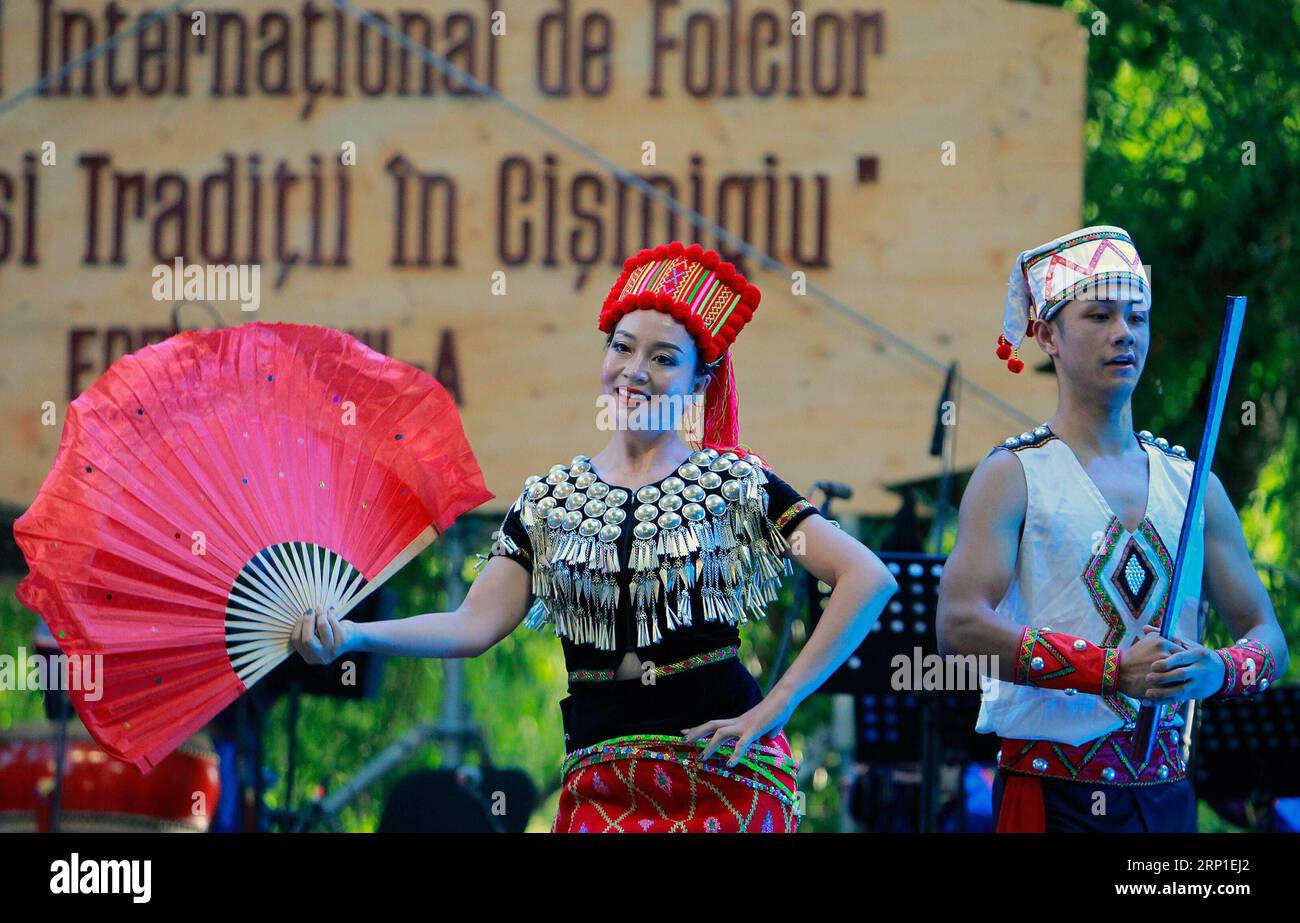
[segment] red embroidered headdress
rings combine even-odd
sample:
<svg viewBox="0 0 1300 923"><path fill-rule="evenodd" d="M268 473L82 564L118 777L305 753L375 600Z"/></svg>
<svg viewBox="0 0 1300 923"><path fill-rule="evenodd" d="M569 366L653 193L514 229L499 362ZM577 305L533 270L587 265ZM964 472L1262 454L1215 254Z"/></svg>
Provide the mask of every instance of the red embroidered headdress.
<svg viewBox="0 0 1300 923"><path fill-rule="evenodd" d="M723 261L717 252L677 241L641 251L628 260L605 300L597 323L601 332L612 333L620 319L631 310L652 309L667 313L685 326L714 374L705 394L703 447L723 452L734 451L743 458L752 451L739 444L738 398L729 348L757 308L762 294L729 262Z"/></svg>

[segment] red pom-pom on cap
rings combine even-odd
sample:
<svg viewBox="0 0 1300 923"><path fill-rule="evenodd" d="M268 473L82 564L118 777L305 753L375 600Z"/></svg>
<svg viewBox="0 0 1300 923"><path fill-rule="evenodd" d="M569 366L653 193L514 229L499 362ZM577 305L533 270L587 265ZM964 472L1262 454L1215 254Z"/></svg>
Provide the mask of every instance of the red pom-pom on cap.
<svg viewBox="0 0 1300 923"><path fill-rule="evenodd" d="M1024 362L1016 356L1007 361L1008 369L1012 372L1018 374L1022 372L1024 368Z"/></svg>
<svg viewBox="0 0 1300 923"><path fill-rule="evenodd" d="M1009 343L1003 342L996 349L996 354L999 359L1004 361L1010 359L1012 355L1012 348Z"/></svg>

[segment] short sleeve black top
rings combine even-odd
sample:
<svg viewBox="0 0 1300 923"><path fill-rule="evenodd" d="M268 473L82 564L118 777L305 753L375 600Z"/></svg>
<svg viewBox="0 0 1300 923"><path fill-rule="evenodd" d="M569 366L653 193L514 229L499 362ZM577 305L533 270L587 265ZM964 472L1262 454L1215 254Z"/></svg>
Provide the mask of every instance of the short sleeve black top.
<svg viewBox="0 0 1300 923"><path fill-rule="evenodd" d="M598 682L570 682L570 697L562 703L569 749L623 734L654 732L672 733L716 717L734 717L712 711L746 710L762 698L757 684L736 658L727 659L661 679L649 690L639 679ZM624 527L611 545L618 555L618 601L614 617L612 650L560 634L568 672L616 670L627 652L635 652L641 661L663 666L739 644L739 629L726 618L705 619L704 581L698 578L690 591L691 624L663 628L659 640L640 644L632 602L634 529ZM783 543L773 537L774 532L787 542L800 523L817 509L774 472L763 469L758 506L769 530L748 530L752 545L770 549ZM491 554L510 557L533 574L535 562L534 535L523 521L523 502L537 479L533 478L502 522L500 539L494 543ZM624 510L627 524L642 518L635 513L648 493L681 492L681 485L708 484L708 464L700 466L706 475L690 483L676 476L690 467L686 458L676 472L650 484L637 487L610 484L602 499L617 499L620 491L627 496L616 508ZM574 467L600 478L585 455L576 457ZM714 458L714 468L728 477L728 471ZM705 462L697 452L689 458Z"/></svg>

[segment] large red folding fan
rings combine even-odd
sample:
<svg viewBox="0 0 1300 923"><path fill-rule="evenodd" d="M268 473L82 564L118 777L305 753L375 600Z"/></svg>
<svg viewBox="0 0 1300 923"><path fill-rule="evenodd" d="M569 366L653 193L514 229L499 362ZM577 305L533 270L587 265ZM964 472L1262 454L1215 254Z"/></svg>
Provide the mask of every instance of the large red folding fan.
<svg viewBox="0 0 1300 923"><path fill-rule="evenodd" d="M56 459L36 498L13 530L31 571L18 588L19 601L44 617L66 656L102 654L102 684L93 697L74 687L68 692L84 724L104 750L147 771L291 653L291 626L306 608L335 606L341 616L425 548L460 515L491 498L451 397L429 374L378 353L339 331L312 326L254 323L226 329L186 332L121 359L70 405Z"/></svg>

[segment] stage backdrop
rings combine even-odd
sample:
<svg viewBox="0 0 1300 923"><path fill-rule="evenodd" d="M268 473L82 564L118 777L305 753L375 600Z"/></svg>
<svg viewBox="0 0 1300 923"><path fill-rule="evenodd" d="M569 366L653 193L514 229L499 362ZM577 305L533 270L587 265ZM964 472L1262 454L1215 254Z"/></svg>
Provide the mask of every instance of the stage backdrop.
<svg viewBox="0 0 1300 923"><path fill-rule="evenodd" d="M234 300L181 303L181 327L277 320L338 326L383 351L433 372L454 394L500 510L529 474L603 447L595 405L603 341L593 322L623 259L641 247L676 239L719 242L613 178L610 163L640 176L797 271L793 278L735 260L763 291L762 306L734 350L742 398L742 435L801 491L822 477L854 485L853 510L885 514L897 505L884 486L938 473L927 452L943 373L802 287L819 288L942 363L957 358L964 373L1025 417L966 391L957 410L959 466L974 466L995 443L1049 414L1056 389L1046 374L1011 375L993 355L1007 273L1017 251L1077 226L1081 210L1086 30L1065 11L994 0L484 2L232 3L195 15L180 9L132 34L153 3L88 0L0 1L0 308L0 499L26 506L53 458L68 402L118 356L168 335L175 300L154 277L159 264L258 264L261 284L255 312ZM401 36L444 57L506 99L481 98L428 63ZM25 98L32 83L113 36L113 49Z"/></svg>

